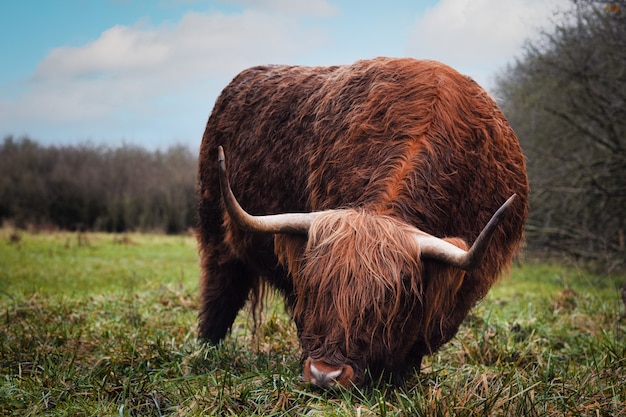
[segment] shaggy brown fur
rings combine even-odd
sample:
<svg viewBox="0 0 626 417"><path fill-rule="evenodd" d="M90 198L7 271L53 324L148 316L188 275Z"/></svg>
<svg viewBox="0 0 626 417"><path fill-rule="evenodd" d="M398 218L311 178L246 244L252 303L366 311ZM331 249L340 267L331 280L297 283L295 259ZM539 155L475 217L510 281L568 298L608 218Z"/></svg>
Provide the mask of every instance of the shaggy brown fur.
<svg viewBox="0 0 626 417"><path fill-rule="evenodd" d="M491 98L473 81L442 64L431 61L380 58L337 67L301 67L275 66L255 67L241 73L222 92L207 123L200 152L198 234L202 265L199 337L216 342L224 337L244 302L267 282L284 294L298 328L304 356L332 365L350 364L359 379L368 366L373 374L405 368L407 364L419 367L422 356L433 351L451 338L473 305L483 297L512 258L519 245L527 212L528 187L524 160L516 136ZM318 218L307 238L294 236L268 236L240 231L223 211L216 164L218 145L223 145L229 161L229 175L234 193L247 211L255 215L342 209ZM481 266L466 273L434 261L418 259L416 242L409 237L416 228L465 248L472 243L497 208L514 192L519 196L494 235Z"/></svg>
<svg viewBox="0 0 626 417"><path fill-rule="evenodd" d="M423 280L423 265L419 257L419 246L414 237L418 230L389 216L376 215L360 210L338 210L318 217L311 228L304 253L298 257L287 253L296 244L286 239L277 239L276 252L282 255L280 263L287 264L294 281L296 300L293 315L300 324L302 349L314 360L322 360L331 365L350 364L360 377L364 365L350 358L368 358L367 365L375 374L402 365L410 348L419 340L428 345L432 333L440 333L455 303L456 294L462 283L464 272L442 264L436 264L437 286ZM451 242L467 250L466 245L458 239Z"/></svg>

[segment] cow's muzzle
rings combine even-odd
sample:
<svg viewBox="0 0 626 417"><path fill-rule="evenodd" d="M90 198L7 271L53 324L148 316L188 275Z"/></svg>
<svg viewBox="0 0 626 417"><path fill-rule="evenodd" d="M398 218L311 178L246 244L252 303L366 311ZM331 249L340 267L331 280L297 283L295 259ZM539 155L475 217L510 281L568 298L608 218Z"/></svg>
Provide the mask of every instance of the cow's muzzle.
<svg viewBox="0 0 626 417"><path fill-rule="evenodd" d="M354 371L352 367L348 365L334 366L328 364L322 360L318 361L315 361L309 357L305 362L304 367L304 380L318 387L326 389L339 385L346 387L351 387L354 383Z"/></svg>

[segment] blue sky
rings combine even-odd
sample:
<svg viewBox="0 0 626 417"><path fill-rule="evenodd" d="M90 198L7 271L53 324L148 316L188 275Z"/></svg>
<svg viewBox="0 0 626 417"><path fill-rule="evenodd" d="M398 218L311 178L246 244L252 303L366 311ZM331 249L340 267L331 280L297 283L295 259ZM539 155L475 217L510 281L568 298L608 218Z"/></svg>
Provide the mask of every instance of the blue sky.
<svg viewBox="0 0 626 417"><path fill-rule="evenodd" d="M521 54L524 40L536 37L540 28L550 28L554 12L567 6L569 0L390 0L386 1L340 0L21 0L0 2L0 50L3 58L0 67L0 137L26 135L45 144L73 144L86 142L116 146L126 142L156 149L180 143L196 149L199 144L207 118L220 91L238 72L250 66L269 63L315 65L340 64L377 56L405 56L440 60L473 77L490 90L494 74Z"/></svg>

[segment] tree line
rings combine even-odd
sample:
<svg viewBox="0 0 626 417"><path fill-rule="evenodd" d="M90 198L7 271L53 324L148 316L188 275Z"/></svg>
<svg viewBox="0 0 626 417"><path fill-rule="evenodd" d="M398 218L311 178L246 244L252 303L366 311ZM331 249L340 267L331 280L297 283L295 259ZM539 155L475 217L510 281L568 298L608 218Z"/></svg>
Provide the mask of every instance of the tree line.
<svg viewBox="0 0 626 417"><path fill-rule="evenodd" d="M197 156L184 146L175 146L163 151L152 152L138 146L126 145L116 148L86 144L75 146L44 146L26 137L17 139L9 135L0 145L0 222L22 228L31 226L75 230L88 230L112 232L141 231L160 231L168 233L180 233L195 225L195 184L197 168Z"/></svg>
<svg viewBox="0 0 626 417"><path fill-rule="evenodd" d="M499 75L498 94L503 110L519 137L526 156L531 189L531 211L526 231L528 249L536 254L564 256L612 270L626 265L626 1L590 1L573 0L570 9L558 15L554 30L543 32L536 42L527 44L524 55Z"/></svg>

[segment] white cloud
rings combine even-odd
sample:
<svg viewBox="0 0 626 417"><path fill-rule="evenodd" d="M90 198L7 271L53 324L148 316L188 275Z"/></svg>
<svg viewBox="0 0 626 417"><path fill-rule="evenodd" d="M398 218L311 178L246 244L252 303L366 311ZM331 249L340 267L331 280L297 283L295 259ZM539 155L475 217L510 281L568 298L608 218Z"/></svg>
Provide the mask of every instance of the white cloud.
<svg viewBox="0 0 626 417"><path fill-rule="evenodd" d="M104 134L116 123L132 132L132 125L150 125L150 117L168 110L190 113L189 103L202 97L215 96L236 73L249 66L267 63L295 62L306 52L316 49L325 44L325 37L314 29L303 25L297 17L271 14L255 10L248 10L235 14L214 13L210 14L189 13L176 23L152 27L142 21L132 26L114 26L102 33L96 40L78 47L59 47L53 50L41 61L32 77L20 85L20 93L13 99L0 101L0 124L9 127L13 133L23 131L36 135L35 120L41 126L40 130L50 135L56 129L68 131L69 126L82 128L86 135ZM207 116L213 101L207 99L206 107L198 110L200 121ZM174 118L181 116L170 114Z"/></svg>
<svg viewBox="0 0 626 417"><path fill-rule="evenodd" d="M487 77L494 69L504 65L515 56L520 54L525 40L536 36L542 28L549 26L551 17L556 10L570 3L570 0L442 0L435 6L427 10L415 23L408 45L409 55L421 58L436 59L455 67L477 79L480 83L485 83Z"/></svg>
<svg viewBox="0 0 626 417"><path fill-rule="evenodd" d="M74 48L62 47L53 50L39 65L34 77L35 84L61 81L80 84L81 89L89 84L112 83L133 90L142 85L151 90L172 90L200 80L219 76L230 75L250 65L277 62L292 59L308 48L315 48L321 45L319 35L298 25L297 21L254 11L248 11L237 15L191 13L186 15L175 25L164 25L153 29L141 23L131 27L115 26L106 31L96 40L86 45Z"/></svg>
<svg viewBox="0 0 626 417"><path fill-rule="evenodd" d="M107 30L96 40L86 45L79 47L59 47L52 50L39 65L34 76L35 80L57 79L61 78L70 79L77 77L88 77L113 72L143 69L166 62L171 52L170 45L163 41L163 35L167 35L167 31L163 31L160 36L157 31L145 30L138 25L134 27L115 26Z"/></svg>

